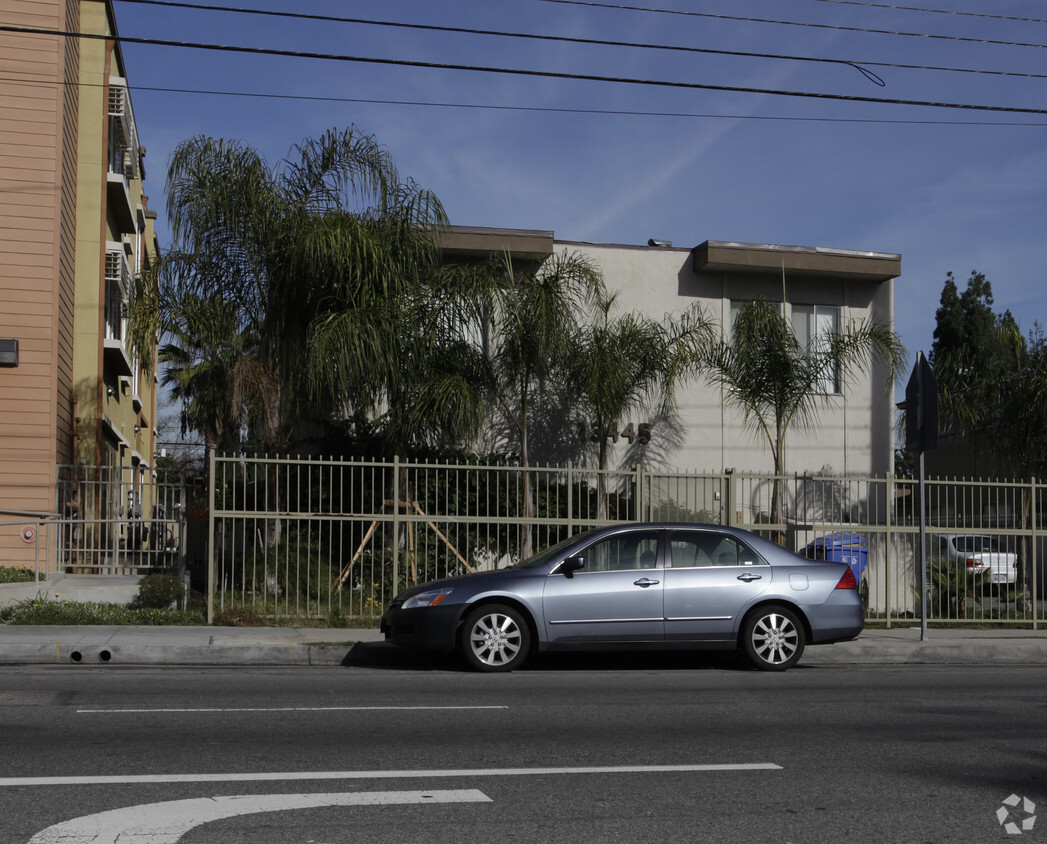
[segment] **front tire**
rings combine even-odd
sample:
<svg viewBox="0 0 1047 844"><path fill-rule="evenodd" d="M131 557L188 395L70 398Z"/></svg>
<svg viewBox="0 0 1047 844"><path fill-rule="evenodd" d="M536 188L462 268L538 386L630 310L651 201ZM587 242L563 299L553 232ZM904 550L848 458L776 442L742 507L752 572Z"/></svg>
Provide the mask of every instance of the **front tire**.
<svg viewBox="0 0 1047 844"><path fill-rule="evenodd" d="M488 604L475 609L467 615L460 637L460 649L465 660L472 668L485 672L506 672L521 667L530 653L530 632L527 622L517 610L504 605Z"/></svg>
<svg viewBox="0 0 1047 844"><path fill-rule="evenodd" d="M781 606L770 605L757 609L747 619L742 632L742 646L749 660L757 669L771 671L783 671L795 665L802 656L805 646L805 632L802 624L793 612Z"/></svg>

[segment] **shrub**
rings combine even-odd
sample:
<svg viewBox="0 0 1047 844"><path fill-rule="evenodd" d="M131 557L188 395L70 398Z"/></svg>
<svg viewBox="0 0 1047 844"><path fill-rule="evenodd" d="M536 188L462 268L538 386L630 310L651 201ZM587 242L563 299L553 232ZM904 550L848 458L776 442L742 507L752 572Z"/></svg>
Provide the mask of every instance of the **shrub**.
<svg viewBox="0 0 1047 844"><path fill-rule="evenodd" d="M48 625L192 625L204 623L202 616L169 609L138 609L114 603L88 602L72 602L38 598L26 599L0 610L0 623L23 625L41 624Z"/></svg>
<svg viewBox="0 0 1047 844"><path fill-rule="evenodd" d="M37 579L33 571L24 567L16 567L0 566L0 583L15 583L32 582ZM41 572L41 581L46 576Z"/></svg>
<svg viewBox="0 0 1047 844"><path fill-rule="evenodd" d="M139 592L134 602L134 607L143 608L164 609L183 599L185 595L185 588L182 582L177 578L169 575L153 574L143 578L139 587Z"/></svg>

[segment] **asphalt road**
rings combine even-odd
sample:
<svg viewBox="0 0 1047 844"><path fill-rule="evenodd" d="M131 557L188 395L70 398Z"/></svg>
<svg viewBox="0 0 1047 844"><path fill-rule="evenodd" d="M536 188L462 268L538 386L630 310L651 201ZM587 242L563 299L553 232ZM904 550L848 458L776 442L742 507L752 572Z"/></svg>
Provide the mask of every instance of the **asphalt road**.
<svg viewBox="0 0 1047 844"><path fill-rule="evenodd" d="M729 662L682 656L654 664L636 658L560 660L509 675L487 676L434 667L220 669L39 667L0 668L0 843L113 842L206 844L341 844L345 842L696 842L959 842L1047 840L1039 823L1018 837L1008 833L998 818L1019 824L1047 808L1047 667L802 667L780 675L741 670Z"/></svg>

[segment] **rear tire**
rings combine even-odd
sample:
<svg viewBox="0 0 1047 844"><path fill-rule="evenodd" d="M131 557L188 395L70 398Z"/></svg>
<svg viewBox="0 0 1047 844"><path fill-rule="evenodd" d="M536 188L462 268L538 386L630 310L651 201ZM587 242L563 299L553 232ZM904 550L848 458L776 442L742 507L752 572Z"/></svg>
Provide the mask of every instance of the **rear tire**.
<svg viewBox="0 0 1047 844"><path fill-rule="evenodd" d="M506 672L521 667L529 656L530 648L530 630L526 621L519 611L505 605L489 604L475 609L467 615L461 632L459 646L464 659L470 667L483 672Z"/></svg>
<svg viewBox="0 0 1047 844"><path fill-rule="evenodd" d="M802 624L794 612L781 606L769 605L757 609L747 618L742 633L742 646L749 660L755 668L768 671L783 671L795 665L802 656L805 646L805 632Z"/></svg>

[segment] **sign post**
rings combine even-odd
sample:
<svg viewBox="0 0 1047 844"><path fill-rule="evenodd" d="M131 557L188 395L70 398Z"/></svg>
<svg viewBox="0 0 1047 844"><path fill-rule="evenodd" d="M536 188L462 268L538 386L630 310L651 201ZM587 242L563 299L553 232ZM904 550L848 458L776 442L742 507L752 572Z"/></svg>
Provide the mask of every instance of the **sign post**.
<svg viewBox="0 0 1047 844"><path fill-rule="evenodd" d="M919 552L921 603L921 640L927 640L928 590L925 477L924 451L937 448L939 421L939 397L937 381L932 368L921 351L918 355L905 392L905 408L906 450L918 453L919 475Z"/></svg>

